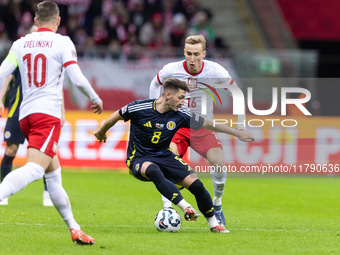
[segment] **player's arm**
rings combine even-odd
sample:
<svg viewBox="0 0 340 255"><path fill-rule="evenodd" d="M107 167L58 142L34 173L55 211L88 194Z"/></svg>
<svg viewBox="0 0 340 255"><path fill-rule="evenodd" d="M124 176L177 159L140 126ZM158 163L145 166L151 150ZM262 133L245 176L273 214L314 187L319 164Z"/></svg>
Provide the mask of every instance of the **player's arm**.
<svg viewBox="0 0 340 255"><path fill-rule="evenodd" d="M94 109L93 113L98 113L100 114L103 110L103 103L86 78L81 71L79 65L77 64L71 64L66 67L66 71L72 83L81 90L81 92L85 95L95 104L90 107Z"/></svg>
<svg viewBox="0 0 340 255"><path fill-rule="evenodd" d="M162 90L162 86L158 81L158 76L157 78L158 73L151 82L149 90L149 98L159 98L161 96Z"/></svg>
<svg viewBox="0 0 340 255"><path fill-rule="evenodd" d="M12 73L11 75L9 75L6 79L4 84L0 92L0 106L1 112L3 112L5 107L4 108L3 100L7 91L8 86L11 81L13 77Z"/></svg>
<svg viewBox="0 0 340 255"><path fill-rule="evenodd" d="M115 125L119 120L123 120L123 118L119 113L119 111L117 111L115 112L109 116L109 118L103 122L99 128L93 132L93 134L101 144L102 140L105 144L107 138L106 133L109 129Z"/></svg>
<svg viewBox="0 0 340 255"><path fill-rule="evenodd" d="M14 52L10 51L6 58L2 63L0 67L0 78L1 94L3 91L4 95L3 93L1 100L3 97L7 90L7 86L5 89L3 88L5 85L8 86L8 84L6 84L6 79L12 74L15 69L17 65L17 62L16 55ZM2 104L2 99L1 101ZM2 108L3 110L3 105Z"/></svg>
<svg viewBox="0 0 340 255"><path fill-rule="evenodd" d="M232 128L224 124L217 124L210 120L206 120L206 118L203 123L202 128L204 128L212 130L216 132L219 132L228 134L233 135L237 137L242 141L247 142L252 142L255 140L252 134L249 132L245 130L240 130Z"/></svg>

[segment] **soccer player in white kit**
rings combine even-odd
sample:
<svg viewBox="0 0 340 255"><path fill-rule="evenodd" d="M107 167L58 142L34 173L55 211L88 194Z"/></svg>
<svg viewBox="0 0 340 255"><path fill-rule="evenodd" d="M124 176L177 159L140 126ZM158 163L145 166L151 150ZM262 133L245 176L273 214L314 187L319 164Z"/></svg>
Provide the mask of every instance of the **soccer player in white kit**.
<svg viewBox="0 0 340 255"><path fill-rule="evenodd" d="M82 73L77 63L76 49L70 38L56 33L60 22L59 9L56 3L48 1L37 4L35 23L38 27L37 31L23 37L14 42L8 55L0 67L0 85L3 86L6 78L18 65L21 74L23 98L20 108L19 120L22 131L28 141L27 163L22 167L8 174L0 185L0 201L5 198L18 192L28 184L41 178L45 175L47 186L52 202L65 222L71 233L72 240L78 244L93 244L95 240L82 232L79 225L74 218L68 197L62 185L61 168L56 152L60 133L60 127L63 81L65 68L71 80L93 103L94 113L101 113L103 105L101 100Z"/></svg>
<svg viewBox="0 0 340 255"><path fill-rule="evenodd" d="M165 79L173 77L187 82L191 92L186 95L186 105L193 111L202 115L207 119L213 120L213 99L202 90L209 91L214 90L214 87L223 87L227 89L237 85L231 77L226 69L217 63L203 59L206 55L206 39L201 35L194 35L186 38L184 51L185 61L172 62L166 65L159 71L150 84L150 98L158 98L162 92L162 86ZM172 140L170 147L174 152L181 157L186 153L188 146L192 147L193 149L208 160L210 164L218 169L222 169L225 164L222 149L222 143L215 132L206 129L196 130L185 128L181 128L175 135ZM222 209L222 204L221 197L222 197L227 176L227 172L219 171L214 171L212 175L214 195L213 203L216 217L221 225L226 225L225 218ZM171 207L171 202L162 196L164 207ZM240 115L238 119L238 123L244 123L244 115ZM202 106L205 102L208 107ZM241 124L237 128L242 129Z"/></svg>

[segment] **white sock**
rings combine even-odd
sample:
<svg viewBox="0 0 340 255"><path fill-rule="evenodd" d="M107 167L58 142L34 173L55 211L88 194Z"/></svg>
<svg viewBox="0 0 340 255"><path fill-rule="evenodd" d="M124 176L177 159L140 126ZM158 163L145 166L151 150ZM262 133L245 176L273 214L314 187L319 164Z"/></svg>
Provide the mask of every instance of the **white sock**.
<svg viewBox="0 0 340 255"><path fill-rule="evenodd" d="M164 208L172 207L172 202L168 199L162 195L163 207Z"/></svg>
<svg viewBox="0 0 340 255"><path fill-rule="evenodd" d="M32 162L28 162L22 167L10 172L4 179L0 185L0 201L5 198L18 192L32 182L38 180L42 178L45 172L45 169L41 166L37 164Z"/></svg>
<svg viewBox="0 0 340 255"><path fill-rule="evenodd" d="M209 228L215 227L215 226L219 225L217 220L215 216L214 214L214 216L207 218L206 218L208 222Z"/></svg>
<svg viewBox="0 0 340 255"><path fill-rule="evenodd" d="M70 230L72 228L76 230L79 230L80 228L79 224L74 220L73 214L71 208L71 207L68 196L65 191L62 185L61 170L60 166L58 169L52 172L45 174L46 183L48 192L49 192L50 197L55 207Z"/></svg>
<svg viewBox="0 0 340 255"><path fill-rule="evenodd" d="M177 204L178 208L179 206L181 210L182 208L183 213L187 207L192 206L183 199Z"/></svg>
<svg viewBox="0 0 340 255"><path fill-rule="evenodd" d="M214 172L212 173L213 189L214 195L213 204L217 206L222 204L221 199L221 198L224 192L225 183L227 178L227 172Z"/></svg>

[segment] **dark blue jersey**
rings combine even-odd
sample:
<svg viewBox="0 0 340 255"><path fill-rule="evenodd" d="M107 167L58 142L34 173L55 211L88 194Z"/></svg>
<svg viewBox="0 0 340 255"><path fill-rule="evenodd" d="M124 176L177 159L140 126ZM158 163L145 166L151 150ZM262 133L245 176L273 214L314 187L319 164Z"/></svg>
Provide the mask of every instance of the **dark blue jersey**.
<svg viewBox="0 0 340 255"><path fill-rule="evenodd" d="M10 83L9 84L8 89L6 93L6 102L8 99L8 118L19 118L19 110L22 99L21 78L19 70L19 68L16 68L14 72L11 74L14 76Z"/></svg>
<svg viewBox="0 0 340 255"><path fill-rule="evenodd" d="M127 158L128 160L135 156L139 157L142 156L165 156L171 154L169 147L171 140L178 129L183 127L196 129L200 129L203 124L204 120L202 117L190 111L190 109L182 106L177 112L171 111L164 113L159 113L156 109L156 99L149 99L147 100L137 100L125 106L119 110L119 114L123 117L124 121L131 120L129 143L127 153Z"/></svg>

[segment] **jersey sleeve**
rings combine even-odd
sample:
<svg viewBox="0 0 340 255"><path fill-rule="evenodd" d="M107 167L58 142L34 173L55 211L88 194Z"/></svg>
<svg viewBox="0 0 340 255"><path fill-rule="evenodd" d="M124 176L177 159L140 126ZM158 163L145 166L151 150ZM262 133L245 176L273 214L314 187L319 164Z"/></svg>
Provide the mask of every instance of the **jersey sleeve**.
<svg viewBox="0 0 340 255"><path fill-rule="evenodd" d="M133 118L133 113L131 111L133 107L134 109L134 106L138 104L139 101L137 100L132 102L127 105L126 105L120 109L119 110L119 114L121 115L125 122Z"/></svg>
<svg viewBox="0 0 340 255"><path fill-rule="evenodd" d="M190 121L190 128L197 130L198 130L202 127L204 122L204 118L198 114L193 112L191 112Z"/></svg>
<svg viewBox="0 0 340 255"><path fill-rule="evenodd" d="M149 98L156 98L160 97L160 96L162 93L162 86L163 85L159 84L158 79L158 74L157 74L152 81L150 85L149 92Z"/></svg>
<svg viewBox="0 0 340 255"><path fill-rule="evenodd" d="M173 72L173 63L168 63L170 64L166 64L157 74L155 78L156 78L159 85L163 85L165 79L169 78L173 75L170 74Z"/></svg>
<svg viewBox="0 0 340 255"><path fill-rule="evenodd" d="M18 66L17 52L18 48L18 41L15 41L12 46L5 60L9 61L11 63L16 67Z"/></svg>
<svg viewBox="0 0 340 255"><path fill-rule="evenodd" d="M1 63L0 68L0 87L2 87L6 80L9 75L18 67L17 50L18 46L18 42L20 39L16 41L15 41L12 46L8 54L3 62Z"/></svg>
<svg viewBox="0 0 340 255"><path fill-rule="evenodd" d="M157 98L161 96L163 90L162 87L163 84L165 79L170 77L172 68L171 67L171 63L170 63L166 65L165 65L157 74L152 81L150 85L149 94L149 98Z"/></svg>
<svg viewBox="0 0 340 255"><path fill-rule="evenodd" d="M214 63L214 73L215 71L214 77L217 77L217 82L215 83L221 86L216 86L221 88L226 88L232 84L233 82L233 80L228 71L223 67L219 64L218 63Z"/></svg>
<svg viewBox="0 0 340 255"><path fill-rule="evenodd" d="M64 39L65 44L63 48L62 55L62 62L64 67L67 67L68 65L77 63L77 56L76 49L73 43L69 37L65 36Z"/></svg>
<svg viewBox="0 0 340 255"><path fill-rule="evenodd" d="M190 109L185 107L182 107L181 110L179 110L183 115L184 121L182 127L190 128L193 129L197 130L201 128L202 127L204 122L204 118L200 115L194 112L190 111Z"/></svg>

